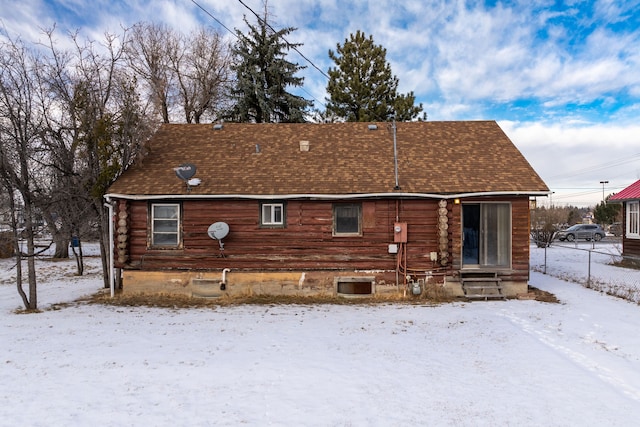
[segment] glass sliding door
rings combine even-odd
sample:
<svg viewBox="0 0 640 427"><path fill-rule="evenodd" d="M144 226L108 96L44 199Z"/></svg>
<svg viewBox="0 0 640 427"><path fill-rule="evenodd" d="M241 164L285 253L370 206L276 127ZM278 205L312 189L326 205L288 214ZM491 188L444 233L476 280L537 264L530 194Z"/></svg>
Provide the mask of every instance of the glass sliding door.
<svg viewBox="0 0 640 427"><path fill-rule="evenodd" d="M479 203L477 204L464 204L462 208L463 240L462 246L463 266L494 267L509 267L511 251L511 206L507 203Z"/></svg>
<svg viewBox="0 0 640 427"><path fill-rule="evenodd" d="M480 213L481 209L479 204L464 204L462 211L463 233L463 265L480 265L480 260L479 240L480 232Z"/></svg>

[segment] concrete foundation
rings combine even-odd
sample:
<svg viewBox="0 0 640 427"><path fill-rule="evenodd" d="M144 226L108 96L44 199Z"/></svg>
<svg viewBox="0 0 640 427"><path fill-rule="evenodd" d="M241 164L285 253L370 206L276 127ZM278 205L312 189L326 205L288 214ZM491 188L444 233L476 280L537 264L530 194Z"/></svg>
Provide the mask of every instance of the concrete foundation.
<svg viewBox="0 0 640 427"><path fill-rule="evenodd" d="M405 295L407 292L403 283L396 285L394 272L314 271L260 272L250 271L227 271L225 275L220 271L155 271L123 270L122 275L123 294L159 294L209 298L215 298L225 296L258 295L333 296L356 297ZM439 294L449 297L465 297L459 281L450 276L439 280L427 281L424 287L437 290ZM508 298L527 292L528 286L526 282L502 282L503 292Z"/></svg>
<svg viewBox="0 0 640 427"><path fill-rule="evenodd" d="M396 294L402 291L402 286L396 286L395 281L389 281L390 272L380 272L374 275L370 272L327 272L319 271L259 272L227 271L223 282L222 272L174 271L154 271L125 270L122 274L123 294L162 294L214 298L226 295L232 296L245 295L293 295L300 296L323 295L335 296L342 295L347 296L351 295L366 296Z"/></svg>

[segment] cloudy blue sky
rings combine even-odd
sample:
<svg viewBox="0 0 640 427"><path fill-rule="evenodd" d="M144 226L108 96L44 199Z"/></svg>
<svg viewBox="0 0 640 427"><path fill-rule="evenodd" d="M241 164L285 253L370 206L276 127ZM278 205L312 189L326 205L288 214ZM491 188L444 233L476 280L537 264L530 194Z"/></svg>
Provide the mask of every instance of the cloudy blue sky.
<svg viewBox="0 0 640 427"><path fill-rule="evenodd" d="M412 91L424 106L430 120L463 120L488 119L497 121L553 191L553 204L594 205L602 199L603 181L605 194L616 192L640 178L640 0L562 1L540 0L493 1L452 0L269 0L272 27L297 27L287 40L302 43L300 51L324 72L332 65L327 53L357 30L373 36L374 42L387 48L387 58L399 79L401 92ZM105 31L116 33L138 21L164 22L184 32L203 24L221 30L232 40L233 35L201 9L206 10L227 28L244 30L243 16L254 18L249 8L259 13L263 10L263 0L129 0L0 0L0 23L3 32L29 40L41 39L41 29L56 25L61 33L78 30L85 37L100 40ZM325 99L326 77L293 51L289 59L308 67L300 74L305 77L304 97L316 99L316 106Z"/></svg>

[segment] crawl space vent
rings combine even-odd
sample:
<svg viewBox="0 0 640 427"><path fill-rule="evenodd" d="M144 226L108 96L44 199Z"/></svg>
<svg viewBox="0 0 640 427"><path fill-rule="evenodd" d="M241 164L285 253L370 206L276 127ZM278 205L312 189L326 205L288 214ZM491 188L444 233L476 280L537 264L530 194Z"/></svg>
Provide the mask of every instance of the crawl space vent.
<svg viewBox="0 0 640 427"><path fill-rule="evenodd" d="M334 279L337 295L347 297L361 297L370 296L375 293L375 278L366 276L357 276L353 277L335 277Z"/></svg>

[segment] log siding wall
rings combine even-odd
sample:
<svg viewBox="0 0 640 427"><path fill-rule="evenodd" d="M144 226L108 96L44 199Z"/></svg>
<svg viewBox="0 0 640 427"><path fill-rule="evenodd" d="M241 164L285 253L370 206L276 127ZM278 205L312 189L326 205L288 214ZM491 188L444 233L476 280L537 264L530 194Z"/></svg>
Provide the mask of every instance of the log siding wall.
<svg viewBox="0 0 640 427"><path fill-rule="evenodd" d="M396 221L407 223L406 266L411 271L436 271L454 275L461 266L461 205L447 201L449 256L445 267L429 258L432 252L440 253L438 221L438 200L414 199L395 200L379 199L362 201L362 236L333 236L333 204L339 202L312 200L286 200L286 227L261 227L259 213L260 201L246 200L194 200L182 201L182 243L179 249L163 250L151 248L149 244L149 201L125 201L129 231L126 262L120 262L123 258L116 258L116 268L153 271L162 270L220 270L224 268L251 271L325 270L362 270L395 271L397 264L397 255L389 253L389 245L394 242L393 226ZM510 202L512 207L512 268L499 271L504 280L529 281L529 203L526 197L465 199L464 202ZM226 222L231 230L224 240L224 257L220 257L219 243L207 235L208 225L220 221Z"/></svg>
<svg viewBox="0 0 640 427"><path fill-rule="evenodd" d="M116 267L147 269L219 269L224 267L263 270L298 269L367 269L396 270L396 255L388 253L388 245L394 241L393 230L397 212L399 221L408 223L407 264L412 268L426 269L434 267L428 255L438 249L437 218L438 201L408 200L396 200L362 200L362 236L333 236L333 205L340 202L325 201L291 200L286 202L286 227L261 227L259 219L259 201L227 200L222 201L182 201L182 243L179 249L154 249L149 246L149 203L145 201L128 201L130 216L129 263L120 263ZM225 221L231 230L224 240L224 258L220 257L219 243L206 235L209 225L218 221Z"/></svg>

